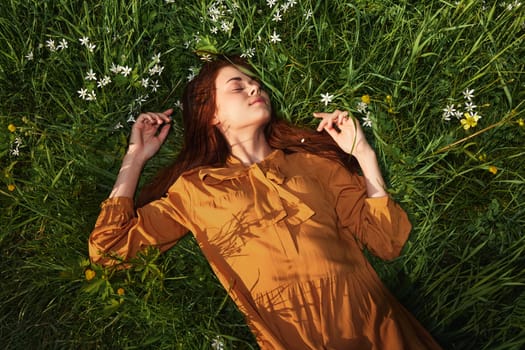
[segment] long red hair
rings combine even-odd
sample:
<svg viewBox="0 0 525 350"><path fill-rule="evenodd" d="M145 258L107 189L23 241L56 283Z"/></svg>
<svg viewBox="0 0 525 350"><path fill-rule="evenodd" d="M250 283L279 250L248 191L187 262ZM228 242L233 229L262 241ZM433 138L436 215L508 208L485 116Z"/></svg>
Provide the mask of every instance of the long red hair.
<svg viewBox="0 0 525 350"><path fill-rule="evenodd" d="M183 146L174 163L160 171L153 180L142 188L137 200L137 207L142 206L165 195L168 189L182 173L200 166L220 167L224 165L230 153L229 145L224 137L216 127L210 122L216 107L215 81L220 69L227 66L234 66L244 70L253 71L247 61L238 56L229 56L221 55L203 65L199 73L184 89L182 102L183 106L182 113L183 117L184 137ZM275 149L282 149L285 153L302 152L311 153L325 157L341 163L351 171L356 171L358 167L355 159L341 150L327 133L296 126L277 117L272 108L272 116L265 129L265 133L270 146Z"/></svg>

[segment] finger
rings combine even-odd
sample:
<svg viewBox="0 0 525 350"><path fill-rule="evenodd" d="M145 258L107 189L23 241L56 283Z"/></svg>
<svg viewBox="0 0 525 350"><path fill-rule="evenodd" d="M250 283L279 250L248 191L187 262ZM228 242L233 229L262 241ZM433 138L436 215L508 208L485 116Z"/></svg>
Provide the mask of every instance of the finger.
<svg viewBox="0 0 525 350"><path fill-rule="evenodd" d="M320 121L318 125L316 130L319 132L322 131L326 123L324 119Z"/></svg>
<svg viewBox="0 0 525 350"><path fill-rule="evenodd" d="M342 118L342 123L343 125L351 123L352 125L354 122L354 117L347 112L346 113L343 119Z"/></svg>
<svg viewBox="0 0 525 350"><path fill-rule="evenodd" d="M329 129L333 128L333 121L331 117L326 117L322 119L317 128L317 131L321 131L324 129Z"/></svg>
<svg viewBox="0 0 525 350"><path fill-rule="evenodd" d="M333 113L319 112L314 112L313 115L316 119L317 118L323 119L332 115L334 113L332 112Z"/></svg>
<svg viewBox="0 0 525 350"><path fill-rule="evenodd" d="M339 133L336 129L332 127L333 128L325 128L324 130L335 140L339 137Z"/></svg>
<svg viewBox="0 0 525 350"><path fill-rule="evenodd" d="M164 142L169 132L171 125L169 124L165 124L161 129L157 137L162 144Z"/></svg>
<svg viewBox="0 0 525 350"><path fill-rule="evenodd" d="M338 125L342 125L344 121L346 121L348 117L348 112L344 111L346 112L340 112L337 117L337 123Z"/></svg>
<svg viewBox="0 0 525 350"><path fill-rule="evenodd" d="M173 110L174 109L170 108L161 113L161 115L164 121L164 123L171 123L173 119L171 116L172 112L173 114Z"/></svg>
<svg viewBox="0 0 525 350"><path fill-rule="evenodd" d="M158 126L169 123L171 122L171 118L167 115L163 113L149 112L145 113L144 112L144 116L141 120L142 123L152 126Z"/></svg>
<svg viewBox="0 0 525 350"><path fill-rule="evenodd" d="M335 129L334 124L334 119L330 117L325 119L326 123L325 122L324 130L328 131L333 130Z"/></svg>

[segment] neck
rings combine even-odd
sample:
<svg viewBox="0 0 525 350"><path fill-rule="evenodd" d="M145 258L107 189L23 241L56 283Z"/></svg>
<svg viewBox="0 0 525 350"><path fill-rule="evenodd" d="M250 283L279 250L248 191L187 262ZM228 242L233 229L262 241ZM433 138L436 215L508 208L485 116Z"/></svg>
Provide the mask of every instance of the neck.
<svg viewBox="0 0 525 350"><path fill-rule="evenodd" d="M232 155L237 158L245 165L249 165L260 162L272 152L272 149L267 141L263 130L262 130L250 135L245 135L245 137L240 136L233 139L227 137L228 143L229 143Z"/></svg>

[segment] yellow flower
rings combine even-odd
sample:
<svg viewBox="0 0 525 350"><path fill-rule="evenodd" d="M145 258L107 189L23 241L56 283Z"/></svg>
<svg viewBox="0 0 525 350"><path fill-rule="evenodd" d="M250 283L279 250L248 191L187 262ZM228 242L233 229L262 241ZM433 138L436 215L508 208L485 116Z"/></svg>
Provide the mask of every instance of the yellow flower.
<svg viewBox="0 0 525 350"><path fill-rule="evenodd" d="M386 103L390 104L392 101L392 97L391 95L387 95L385 99Z"/></svg>
<svg viewBox="0 0 525 350"><path fill-rule="evenodd" d="M495 175L496 173L497 175L498 170L499 169L495 166L492 165L488 167L488 171Z"/></svg>
<svg viewBox="0 0 525 350"><path fill-rule="evenodd" d="M478 116L474 114L475 115L471 115L471 114L467 112L468 113L464 113L465 118L460 120L461 124L465 130L468 130L469 128L477 126Z"/></svg>
<svg viewBox="0 0 525 350"><path fill-rule="evenodd" d="M362 102L368 104L370 104L371 100L370 96L367 94L366 94L362 96L361 99Z"/></svg>
<svg viewBox="0 0 525 350"><path fill-rule="evenodd" d="M7 187L10 192L13 192L15 190L16 186L12 184L9 184Z"/></svg>
<svg viewBox="0 0 525 350"><path fill-rule="evenodd" d="M90 269L86 269L85 273L85 277L87 281L89 281L93 279L96 275L96 272Z"/></svg>
<svg viewBox="0 0 525 350"><path fill-rule="evenodd" d="M487 159L487 155L485 153L481 153L483 154L479 155L478 159L482 162L485 162Z"/></svg>
<svg viewBox="0 0 525 350"><path fill-rule="evenodd" d="M125 290L122 288L118 288L117 293L120 297L121 296L125 294Z"/></svg>
<svg viewBox="0 0 525 350"><path fill-rule="evenodd" d="M14 124L9 124L8 126L8 130L13 133L15 132L17 128L16 127Z"/></svg>
<svg viewBox="0 0 525 350"><path fill-rule="evenodd" d="M525 126L525 122L523 118L519 118L517 122L520 127L524 127Z"/></svg>

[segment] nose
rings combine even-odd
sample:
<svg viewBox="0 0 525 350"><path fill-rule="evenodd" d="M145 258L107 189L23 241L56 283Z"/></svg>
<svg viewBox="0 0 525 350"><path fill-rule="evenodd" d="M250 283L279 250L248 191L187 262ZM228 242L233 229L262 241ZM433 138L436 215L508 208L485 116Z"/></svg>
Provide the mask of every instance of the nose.
<svg viewBox="0 0 525 350"><path fill-rule="evenodd" d="M251 81L249 86L250 96L256 95L260 95L261 91L260 84L256 81Z"/></svg>

